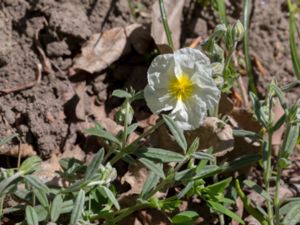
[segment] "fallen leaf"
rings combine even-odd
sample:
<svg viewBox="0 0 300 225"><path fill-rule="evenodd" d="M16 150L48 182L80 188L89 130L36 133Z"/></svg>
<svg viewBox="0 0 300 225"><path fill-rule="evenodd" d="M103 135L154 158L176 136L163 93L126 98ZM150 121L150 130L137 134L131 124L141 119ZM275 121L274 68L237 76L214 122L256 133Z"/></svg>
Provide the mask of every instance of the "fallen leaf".
<svg viewBox="0 0 300 225"><path fill-rule="evenodd" d="M78 70L83 70L92 73L99 72L105 69L119 58L123 53L126 48L127 39L126 34L124 28L120 27L116 27L106 31L102 33L93 34L90 38L82 48L81 50L81 54L74 58L74 63L70 71L70 76L74 75Z"/></svg>
<svg viewBox="0 0 300 225"><path fill-rule="evenodd" d="M179 49L180 47L181 24L181 20L184 3L186 1L182 0L177 0L175 5L173 0L165 0L164 2L166 14L167 14L168 21L169 27L172 32L172 37L173 41L174 49ZM167 44L167 38L165 34L164 27L162 23L161 15L159 5L159 1L157 1L153 4L152 9L152 17L151 34L156 44Z"/></svg>

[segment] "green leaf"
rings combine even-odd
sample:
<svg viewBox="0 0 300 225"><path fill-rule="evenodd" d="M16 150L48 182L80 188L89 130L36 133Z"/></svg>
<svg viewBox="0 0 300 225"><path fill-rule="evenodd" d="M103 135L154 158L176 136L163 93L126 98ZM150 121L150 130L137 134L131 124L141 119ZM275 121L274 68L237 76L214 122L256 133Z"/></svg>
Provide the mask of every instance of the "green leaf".
<svg viewBox="0 0 300 225"><path fill-rule="evenodd" d="M118 210L120 210L120 206L117 200L111 190L104 186L101 186L100 185L99 190L102 194L102 195L107 197L113 204Z"/></svg>
<svg viewBox="0 0 300 225"><path fill-rule="evenodd" d="M128 125L127 132L129 134L130 134L135 131L138 127L139 126L138 123L135 123L131 124L129 127Z"/></svg>
<svg viewBox="0 0 300 225"><path fill-rule="evenodd" d="M245 180L244 183L246 185L252 189L260 195L265 199L271 201L271 197L270 197L269 193L266 192L263 188L258 185L253 181L249 180Z"/></svg>
<svg viewBox="0 0 300 225"><path fill-rule="evenodd" d="M50 216L51 222L56 222L58 219L62 211L63 203L62 195L60 194L58 194L58 196L57 194L53 200L51 207Z"/></svg>
<svg viewBox="0 0 300 225"><path fill-rule="evenodd" d="M254 132L240 129L239 130L235 129L233 131L233 136L238 137L247 137L253 140L262 140L262 137L258 134Z"/></svg>
<svg viewBox="0 0 300 225"><path fill-rule="evenodd" d="M300 124L298 123L294 124L288 124L287 129L286 127L286 132L285 134L283 143L281 153L284 158L288 158L289 156L294 150L297 143L297 141L300 129Z"/></svg>
<svg viewBox="0 0 300 225"><path fill-rule="evenodd" d="M42 161L38 156L32 156L28 158L24 161L23 162L18 170L24 174L28 174L33 172L37 170L39 166Z"/></svg>
<svg viewBox="0 0 300 225"><path fill-rule="evenodd" d="M0 146L1 146L9 142L14 138L18 136L18 134L13 134L13 135L6 137L2 139L0 139Z"/></svg>
<svg viewBox="0 0 300 225"><path fill-rule="evenodd" d="M245 155L237 158L232 161L221 166L223 172L228 172L235 171L239 169L244 167L249 166L257 162L261 159L261 156L258 154L248 154L250 155Z"/></svg>
<svg viewBox="0 0 300 225"><path fill-rule="evenodd" d="M33 191L33 192L38 200L41 204L43 207L48 208L49 208L49 202L46 194L43 190L34 188Z"/></svg>
<svg viewBox="0 0 300 225"><path fill-rule="evenodd" d="M290 46L291 56L295 73L299 81L300 79L300 58L298 54L298 50L296 42L295 35L297 29L296 24L296 20L295 13L293 9L295 7L291 1L292 0L288 0L288 6L290 14L289 27L289 36Z"/></svg>
<svg viewBox="0 0 300 225"><path fill-rule="evenodd" d="M187 149L187 143L184 135L182 130L177 127L175 123L169 116L165 115L163 115L163 118L170 131L173 135L175 139L178 144L182 149L185 153Z"/></svg>
<svg viewBox="0 0 300 225"><path fill-rule="evenodd" d="M194 185L194 181L189 182L186 186L185 184L185 187L178 193L177 197L180 199L184 197L193 187Z"/></svg>
<svg viewBox="0 0 300 225"><path fill-rule="evenodd" d="M149 169L162 178L165 178L165 175L162 168L150 160L145 158L139 158L138 160Z"/></svg>
<svg viewBox="0 0 300 225"><path fill-rule="evenodd" d="M300 221L300 204L296 205L290 209L290 210L286 215L283 221L283 224L286 225L295 225L299 223Z"/></svg>
<svg viewBox="0 0 300 225"><path fill-rule="evenodd" d="M242 224L245 224L243 220L235 213L231 211L224 206L216 202L210 201L208 201L209 206L215 211L217 212L228 216L234 220Z"/></svg>
<svg viewBox="0 0 300 225"><path fill-rule="evenodd" d="M101 149L97 152L93 158L93 159L89 165L88 166L86 170L85 176L85 180L89 180L90 179L96 174L99 169L99 165L100 165L103 159L104 155L104 150L103 148Z"/></svg>
<svg viewBox="0 0 300 225"><path fill-rule="evenodd" d="M16 173L11 176L7 178L6 178L0 182L0 196L4 195L7 192L5 192L7 188L19 178L20 178L22 174L19 172Z"/></svg>
<svg viewBox="0 0 300 225"><path fill-rule="evenodd" d="M112 94L112 96L118 97L121 98L131 98L132 96L131 94L126 91L119 89L115 90L114 90Z"/></svg>
<svg viewBox="0 0 300 225"><path fill-rule="evenodd" d="M192 155L192 157L196 159L203 160L214 161L215 159L216 158L212 155L208 153L202 152L194 152Z"/></svg>
<svg viewBox="0 0 300 225"><path fill-rule="evenodd" d="M198 213L193 211L186 211L179 213L176 215L171 219L172 223L177 224L184 225L188 224L191 225L195 224L195 220L199 217Z"/></svg>
<svg viewBox="0 0 300 225"><path fill-rule="evenodd" d="M289 212L290 212L292 208L298 205L300 205L300 200L296 201L298 200L289 202L281 207L279 212L281 216L285 215Z"/></svg>
<svg viewBox="0 0 300 225"><path fill-rule="evenodd" d="M24 177L27 182L35 188L40 190L46 193L50 192L49 191L48 187L38 178L36 176L30 175L28 175Z"/></svg>
<svg viewBox="0 0 300 225"><path fill-rule="evenodd" d="M151 196L148 196L148 195L152 190L158 183L160 179L160 176L159 176L155 173L152 171L150 171L150 172L147 179L144 184L143 188L140 195L142 199L146 199ZM162 166L161 164L161 168L162 170Z"/></svg>
<svg viewBox="0 0 300 225"><path fill-rule="evenodd" d="M170 151L164 149L156 148L145 148L136 152L136 156L137 155L141 157L148 158L162 162L180 162L184 160L185 158L184 156L178 153Z"/></svg>
<svg viewBox="0 0 300 225"><path fill-rule="evenodd" d="M28 225L36 225L40 224L38 222L38 218L37 214L35 210L32 206L26 206L25 215L26 213L26 221Z"/></svg>
<svg viewBox="0 0 300 225"><path fill-rule="evenodd" d="M74 204L73 209L71 214L70 225L78 225L78 221L81 219L84 207L85 199L85 191L81 189L78 194Z"/></svg>
<svg viewBox="0 0 300 225"><path fill-rule="evenodd" d="M187 155L190 155L197 151L199 146L199 138L197 138L199 137L195 138L191 145L189 147L187 151Z"/></svg>
<svg viewBox="0 0 300 225"><path fill-rule="evenodd" d="M223 193L226 187L228 187L230 183L232 180L232 178L230 177L228 178L213 184L206 187L211 194L214 194Z"/></svg>
<svg viewBox="0 0 300 225"><path fill-rule="evenodd" d="M90 135L92 135L100 137L115 143L119 145L120 146L121 146L121 142L115 137L110 133L104 130L100 125L100 124L97 123L93 128L86 129L86 133Z"/></svg>

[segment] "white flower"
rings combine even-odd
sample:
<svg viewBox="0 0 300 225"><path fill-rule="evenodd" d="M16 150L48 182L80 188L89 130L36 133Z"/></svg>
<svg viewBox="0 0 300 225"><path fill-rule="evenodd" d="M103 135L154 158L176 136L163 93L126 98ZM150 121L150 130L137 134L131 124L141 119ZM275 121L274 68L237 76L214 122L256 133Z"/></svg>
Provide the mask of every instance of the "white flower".
<svg viewBox="0 0 300 225"><path fill-rule="evenodd" d="M170 111L170 115L174 120L178 126L184 130L190 130L198 128L207 116L207 110L213 110L217 107L220 96L220 91L217 87L212 77L212 69L209 59L199 50L188 48L184 48L174 52L174 54L166 54L157 56L152 62L148 70L148 84L143 92L148 106L154 114L163 111Z"/></svg>

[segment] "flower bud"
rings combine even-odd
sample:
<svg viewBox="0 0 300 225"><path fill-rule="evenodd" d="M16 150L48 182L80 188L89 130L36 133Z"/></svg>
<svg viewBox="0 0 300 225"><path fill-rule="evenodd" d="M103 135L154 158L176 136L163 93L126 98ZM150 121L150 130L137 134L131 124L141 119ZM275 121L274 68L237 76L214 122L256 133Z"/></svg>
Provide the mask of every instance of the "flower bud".
<svg viewBox="0 0 300 225"><path fill-rule="evenodd" d="M241 22L238 20L234 26L233 29L234 35L234 39L237 43L237 41L241 41L244 35L244 28Z"/></svg>

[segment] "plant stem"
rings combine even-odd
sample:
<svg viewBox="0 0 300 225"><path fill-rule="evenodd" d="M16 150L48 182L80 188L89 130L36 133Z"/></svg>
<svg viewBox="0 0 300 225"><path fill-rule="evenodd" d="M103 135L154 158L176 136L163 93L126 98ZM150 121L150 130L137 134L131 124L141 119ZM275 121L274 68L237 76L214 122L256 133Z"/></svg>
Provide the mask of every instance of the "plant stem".
<svg viewBox="0 0 300 225"><path fill-rule="evenodd" d="M163 119L160 119L158 122L147 131L141 135L134 141L129 145L132 146L133 146L137 144L144 138L149 135L154 131L165 122L164 121ZM111 161L110 160L111 165L113 165L119 160L126 154L128 153L129 146L128 146L124 149L123 149L115 155Z"/></svg>
<svg viewBox="0 0 300 225"><path fill-rule="evenodd" d="M163 0L159 0L159 4L161 17L162 19L165 32L169 46L173 49L174 49L173 41L172 38L172 34L169 27L167 17Z"/></svg>
<svg viewBox="0 0 300 225"><path fill-rule="evenodd" d="M0 221L1 223L1 219L3 214L3 207L5 195L1 197L0 198Z"/></svg>
<svg viewBox="0 0 300 225"><path fill-rule="evenodd" d="M129 106L130 106L127 98L125 101L125 115L123 127L124 125L124 127L122 139L122 149L125 149L127 141L127 131L128 123L127 119L128 121Z"/></svg>
<svg viewBox="0 0 300 225"><path fill-rule="evenodd" d="M281 166L279 164L280 157L281 157L279 152L278 154L278 158L276 168L277 168L276 175L276 184L274 200L274 204L275 218L275 225L279 225L280 223L280 217L279 213L280 203L279 195L280 183L281 170Z"/></svg>
<svg viewBox="0 0 300 225"><path fill-rule="evenodd" d="M268 121L268 143L267 158L267 162L266 169L264 172L264 178L265 188L267 193L270 193L270 180L272 173L271 161L272 159L272 137L273 133L272 128L272 97L269 98ZM269 199L267 201L267 207L269 223L270 225L274 225L273 216L273 210L272 201L273 200Z"/></svg>

